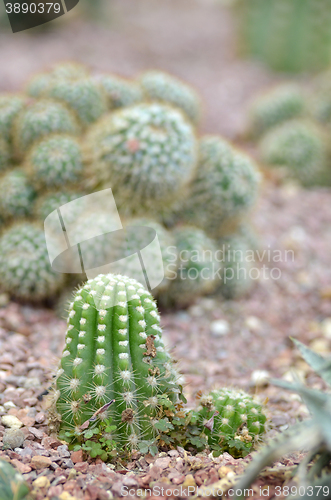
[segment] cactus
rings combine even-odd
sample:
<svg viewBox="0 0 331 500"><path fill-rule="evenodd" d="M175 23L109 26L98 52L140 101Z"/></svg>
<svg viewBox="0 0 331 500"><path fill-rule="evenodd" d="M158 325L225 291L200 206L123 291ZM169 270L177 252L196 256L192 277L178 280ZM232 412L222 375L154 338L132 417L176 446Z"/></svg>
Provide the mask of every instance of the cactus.
<svg viewBox="0 0 331 500"><path fill-rule="evenodd" d="M0 482L1 500L28 500L29 497L28 496L30 490L22 475L7 462L3 460L0 460Z"/></svg>
<svg viewBox="0 0 331 500"><path fill-rule="evenodd" d="M102 116L107 110L106 98L100 86L90 77L75 79L56 78L52 79L49 86L43 91L43 96L55 99L62 101L75 112L80 122L84 127L88 126Z"/></svg>
<svg viewBox="0 0 331 500"><path fill-rule="evenodd" d="M41 97L47 92L53 80L58 79L73 80L88 77L88 71L86 67L82 65L76 63L70 62L64 62L66 63L61 63L54 66L51 71L41 73L36 75L30 79L27 85L26 90L29 95L33 97Z"/></svg>
<svg viewBox="0 0 331 500"><path fill-rule="evenodd" d="M248 126L248 134L256 138L260 136L272 128L288 120L303 116L307 112L306 99L301 89L298 85L290 84L282 84L269 91L263 95L256 98L252 103L249 111Z"/></svg>
<svg viewBox="0 0 331 500"><path fill-rule="evenodd" d="M42 187L52 187L54 188L67 185L81 180L83 169L83 164L81 148L78 140L74 137L63 135L56 135L47 137L32 147L27 160L31 175L37 186Z"/></svg>
<svg viewBox="0 0 331 500"><path fill-rule="evenodd" d="M330 127L331 123L331 84L330 86L331 71L328 70L317 77L313 83L311 91L310 102L310 109L312 114L318 121L327 126Z"/></svg>
<svg viewBox="0 0 331 500"><path fill-rule="evenodd" d="M223 388L211 391L209 394L202 395L199 401L199 407L193 413L192 423L197 422L204 431L207 436L209 445L211 449L218 453L227 451L236 457L245 456L252 450L265 431L266 417L263 411L262 405L257 402L248 394L240 390Z"/></svg>
<svg viewBox="0 0 331 500"><path fill-rule="evenodd" d="M119 108L131 106L143 100L143 94L139 85L135 82L110 74L103 74L95 78L101 86L105 93L108 101L108 108L111 110Z"/></svg>
<svg viewBox="0 0 331 500"><path fill-rule="evenodd" d="M307 187L325 182L328 176L328 163L329 149L327 137L324 132L318 125L313 122L297 121L290 121L272 130L263 137L259 145L259 149L261 158L264 163L271 166L281 166L286 167L288 175L297 180Z"/></svg>
<svg viewBox="0 0 331 500"><path fill-rule="evenodd" d="M48 192L43 195L38 197L35 204L34 210L34 214L39 221L44 221L49 214L55 210L68 203L78 198L83 196L83 192L57 191Z"/></svg>
<svg viewBox="0 0 331 500"><path fill-rule="evenodd" d="M147 99L154 101L160 101L180 108L193 123L198 123L200 116L200 101L198 96L191 87L173 76L160 71L147 71L141 75L139 81Z"/></svg>
<svg viewBox="0 0 331 500"><path fill-rule="evenodd" d="M33 223L25 222L21 222L13 225L3 232L0 238L0 278L1 288L15 298L32 301L40 301L52 297L63 284L63 275L53 271L50 264L43 230Z"/></svg>
<svg viewBox="0 0 331 500"><path fill-rule="evenodd" d="M222 237L225 231L234 228L236 224L240 222L254 204L258 194L260 175L254 162L247 156L233 149L229 143L217 136L205 136L200 141L198 168L189 188L189 196L185 206L186 220L205 230L208 235L214 238Z"/></svg>
<svg viewBox="0 0 331 500"><path fill-rule="evenodd" d="M10 147L9 146L7 141L1 137L0 138L0 171L8 167L11 157Z"/></svg>
<svg viewBox="0 0 331 500"><path fill-rule="evenodd" d="M14 120L18 113L23 109L25 101L24 97L18 95L12 94L2 94L0 97L0 134L3 139L9 143L12 137L12 128Z"/></svg>
<svg viewBox="0 0 331 500"><path fill-rule="evenodd" d="M12 217L19 217L29 215L31 212L35 196L35 192L25 172L19 168L17 168L7 173L4 173L0 179L0 218L6 220Z"/></svg>
<svg viewBox="0 0 331 500"><path fill-rule="evenodd" d="M330 28L331 18L330 1L323 0L237 0L236 8L241 51L260 60L276 71L298 72L316 70L329 66L331 59L331 32Z"/></svg>
<svg viewBox="0 0 331 500"><path fill-rule="evenodd" d="M87 138L90 162L95 165L101 179L110 181L118 207L139 215L147 211L155 211L158 207L171 202L181 191L191 178L196 162L196 140L192 126L187 122L179 111L162 104L139 104L125 109L119 110L107 116L92 127Z"/></svg>
<svg viewBox="0 0 331 500"><path fill-rule="evenodd" d="M50 100L41 99L33 102L19 113L16 117L14 125L14 144L21 155L25 153L32 144L50 134L55 133L63 133L74 134L78 133L78 125L73 115L64 104Z"/></svg>
<svg viewBox="0 0 331 500"><path fill-rule="evenodd" d="M242 229L239 229L237 233L228 236L217 241L219 250L222 254L222 278L219 284L218 291L227 299L236 299L246 294L252 287L254 282L251 275L254 259L254 255L257 249L255 245L252 247L250 239L252 236Z"/></svg>
<svg viewBox="0 0 331 500"><path fill-rule="evenodd" d="M166 307L174 306L185 307L191 304L199 296L214 292L217 285L217 271L219 266L215 259L216 246L214 241L207 237L203 231L194 227L186 226L180 226L172 231L174 237L178 255L178 267L170 268L172 276L170 279L169 287L159 296L159 303Z"/></svg>
<svg viewBox="0 0 331 500"><path fill-rule="evenodd" d="M112 400L116 400L108 410L117 429L113 437L118 447L137 448L140 441L153 439L157 433L155 425L162 416L164 411L158 397L166 398L170 401L177 401L180 389L176 382L177 375L169 355L165 349L161 335L160 320L155 302L150 294L135 280L119 275L107 274L90 280L78 290L70 307L65 345L52 396L56 409L51 409L51 426L56 428L56 422L60 421L60 436L65 430L74 428L78 433L88 420L102 419L105 415L99 410Z"/></svg>

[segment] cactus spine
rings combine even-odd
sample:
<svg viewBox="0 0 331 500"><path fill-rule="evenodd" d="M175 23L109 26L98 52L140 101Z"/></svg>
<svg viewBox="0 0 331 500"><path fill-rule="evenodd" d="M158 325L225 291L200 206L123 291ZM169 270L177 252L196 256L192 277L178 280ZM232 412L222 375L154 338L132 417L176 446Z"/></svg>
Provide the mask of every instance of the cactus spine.
<svg viewBox="0 0 331 500"><path fill-rule="evenodd" d="M170 400L176 401L179 393L179 388L176 382L176 373L172 366L171 359L165 349L161 335L160 320L155 302L150 294L137 281L118 275L108 274L90 280L77 292L69 311L65 348L62 355L61 364L57 374L55 391L56 409L62 420L61 429L78 428L109 400L116 399L115 403L110 407L110 413L117 428L115 439L119 446L129 446L135 448L141 440L155 437L154 424L160 417L159 395L167 395ZM82 399L88 394L88 403Z"/></svg>

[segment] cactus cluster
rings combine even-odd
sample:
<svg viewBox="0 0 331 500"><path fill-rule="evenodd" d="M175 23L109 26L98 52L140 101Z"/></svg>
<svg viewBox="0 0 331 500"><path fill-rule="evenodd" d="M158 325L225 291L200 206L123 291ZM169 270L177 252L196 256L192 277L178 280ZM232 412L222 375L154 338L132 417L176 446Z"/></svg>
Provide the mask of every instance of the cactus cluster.
<svg viewBox="0 0 331 500"><path fill-rule="evenodd" d="M5 221L12 218L17 218L26 216L31 212L35 196L35 192L33 187L26 174L23 170L17 168L5 173L0 177L0 218Z"/></svg>
<svg viewBox="0 0 331 500"><path fill-rule="evenodd" d="M0 482L1 500L27 500L31 499L29 493L30 489L24 479L22 475L7 462L3 460L0 460Z"/></svg>
<svg viewBox="0 0 331 500"><path fill-rule="evenodd" d="M141 88L138 83L129 80L121 77L109 74L97 76L96 79L100 84L106 96L109 110L131 106L140 102L143 100L143 93Z"/></svg>
<svg viewBox="0 0 331 500"><path fill-rule="evenodd" d="M328 0L236 0L235 5L235 12L237 16L240 51L246 55L251 56L262 61L274 70L289 72L315 71L328 66L331 60L331 32L330 28L331 16L331 7Z"/></svg>

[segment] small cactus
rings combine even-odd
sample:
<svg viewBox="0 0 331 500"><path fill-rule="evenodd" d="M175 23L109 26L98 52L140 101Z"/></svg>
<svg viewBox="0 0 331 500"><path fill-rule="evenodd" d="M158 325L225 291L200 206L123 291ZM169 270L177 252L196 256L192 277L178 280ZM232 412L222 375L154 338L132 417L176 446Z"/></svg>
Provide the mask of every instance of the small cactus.
<svg viewBox="0 0 331 500"><path fill-rule="evenodd" d="M11 156L10 148L7 141L1 137L0 138L0 171L8 167L10 162Z"/></svg>
<svg viewBox="0 0 331 500"><path fill-rule="evenodd" d="M14 125L14 144L20 155L24 154L32 144L50 134L55 133L63 133L74 134L78 133L78 125L73 115L67 107L62 103L44 99L40 99L33 102L19 113L16 117Z"/></svg>
<svg viewBox="0 0 331 500"><path fill-rule="evenodd" d="M101 120L91 129L88 138L90 164L95 164L101 178L110 182L119 210L122 206L128 211L128 215L137 212L137 216L147 211L154 211L158 207L168 203L178 195L191 178L196 162L196 143L195 134L191 125L179 111L162 104L140 104L114 112Z"/></svg>
<svg viewBox="0 0 331 500"><path fill-rule="evenodd" d="M2 94L0 97L0 134L2 138L8 142L10 142L12 137L12 128L14 120L18 113L23 109L26 99L20 95L10 94Z"/></svg>
<svg viewBox="0 0 331 500"><path fill-rule="evenodd" d="M13 225L4 231L0 238L0 278L1 288L10 295L15 298L32 301L40 301L52 297L63 284L63 275L53 271L50 264L45 240L44 231L35 224L26 222L21 222Z"/></svg>
<svg viewBox="0 0 331 500"><path fill-rule="evenodd" d="M22 475L7 462L3 460L0 460L0 482L1 500L28 500L28 495L30 490Z"/></svg>
<svg viewBox="0 0 331 500"><path fill-rule="evenodd" d="M139 81L147 99L154 101L160 101L180 108L193 123L198 123L200 116L200 101L198 96L194 90L188 85L184 83L176 77L160 71L147 71L141 75Z"/></svg>
<svg viewBox="0 0 331 500"><path fill-rule="evenodd" d="M216 238L223 236L225 229L231 228L243 218L254 204L257 198L260 178L259 171L251 158L236 150L228 143L219 136L205 136L200 141L199 159L196 173L189 187L189 195L185 209L187 220L206 231L209 236Z"/></svg>
<svg viewBox="0 0 331 500"><path fill-rule="evenodd" d="M318 125L313 122L297 121L289 121L266 134L262 139L259 146L260 155L263 162L267 165L278 167L286 167L288 175L297 180L307 187L321 183L327 178L329 165L328 164L329 149L327 137L322 129Z"/></svg>
<svg viewBox="0 0 331 500"><path fill-rule="evenodd" d="M288 120L303 116L307 111L306 100L303 92L298 85L290 84L282 84L269 91L263 95L256 98L252 103L249 111L248 126L249 134L254 137L260 136L272 128Z"/></svg>
<svg viewBox="0 0 331 500"><path fill-rule="evenodd" d="M35 197L35 192L25 172L19 168L18 168L3 174L0 178L0 217L4 220L30 215Z"/></svg>
<svg viewBox="0 0 331 500"><path fill-rule="evenodd" d="M54 188L63 186L80 181L83 173L83 162L81 148L78 140L74 137L63 135L56 135L47 137L38 143L30 150L27 162L29 166L30 173L37 186L42 187L50 187Z"/></svg>
<svg viewBox="0 0 331 500"><path fill-rule="evenodd" d="M56 409L50 409L55 421L50 424L55 428L60 419L61 436L65 430L75 428L79 434L81 428L89 419L104 418L103 411L99 411L112 400L117 400L109 407L109 413L117 429L113 437L118 447L137 448L140 441L153 439L157 433L154 425L162 416L163 410L158 396L168 397L170 401L177 401L180 389L176 382L177 374L173 367L170 356L165 349L161 335L160 320L155 302L150 294L135 280L119 275L99 275L77 291L69 310L68 325L65 345L52 396Z"/></svg>
<svg viewBox="0 0 331 500"><path fill-rule="evenodd" d="M174 306L181 307L185 307L192 304L197 297L208 294L213 292L217 286L217 271L220 266L216 261L215 257L216 247L215 242L208 237L203 231L194 227L186 226L180 226L172 231L174 238L178 256L177 266L170 267L171 272L169 286L165 291L159 294L159 299L160 304L166 307Z"/></svg>
<svg viewBox="0 0 331 500"><path fill-rule="evenodd" d="M58 79L73 80L88 77L88 71L86 67L80 64L72 62L64 62L56 65L49 71L38 74L33 77L29 81L27 85L26 90L29 95L33 97L40 97L45 94L51 85L52 81Z"/></svg>
<svg viewBox="0 0 331 500"><path fill-rule="evenodd" d="M199 401L199 406L197 410L193 412L192 422L197 421L207 436L210 448L218 453L227 451L236 457L245 456L254 448L257 442L265 431L266 417L263 411L262 405L257 402L248 394L241 390L223 388L214 390L209 393L202 396Z"/></svg>
<svg viewBox="0 0 331 500"><path fill-rule="evenodd" d="M110 74L103 74L95 78L105 92L108 103L108 108L111 110L119 108L126 107L139 103L143 100L143 94L139 85L135 82Z"/></svg>
<svg viewBox="0 0 331 500"><path fill-rule="evenodd" d="M35 204L34 210L34 214L39 220L43 222L50 213L56 210L62 206L78 198L83 196L83 193L77 192L64 191L59 191L48 192L43 195L38 197Z"/></svg>

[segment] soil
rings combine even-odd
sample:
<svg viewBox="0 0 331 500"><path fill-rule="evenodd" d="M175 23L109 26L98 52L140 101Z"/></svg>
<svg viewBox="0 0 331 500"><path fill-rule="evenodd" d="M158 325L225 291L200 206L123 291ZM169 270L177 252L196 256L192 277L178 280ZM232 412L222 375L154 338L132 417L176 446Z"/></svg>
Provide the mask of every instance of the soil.
<svg viewBox="0 0 331 500"><path fill-rule="evenodd" d="M260 255L256 263L258 275L251 293L237 301L226 301L218 297L201 298L184 311L162 312L163 335L178 362L185 381L185 391L189 406L194 406L197 394L218 385L243 388L265 402L270 421L269 438L307 416L307 409L298 396L269 384L269 378L292 379L293 371L310 386L322 387L322 383L301 359L290 338L297 338L325 356L331 350L331 270L329 265L331 249L331 191L320 187L307 191L292 183L281 183L268 174L262 186L260 200L251 218L261 240ZM96 71L109 71L132 76L145 69L157 67L181 77L199 90L206 107L201 132L222 134L231 139L237 137L244 127L247 105L254 94L281 79L256 63L237 59L235 50L233 21L229 11L219 3L210 1L174 0L156 4L146 0L112 0L109 22L90 24L74 17L63 21L55 21L50 32L0 33L0 60L5 62L0 69L0 91L21 89L27 79L45 66L64 59L74 59L88 64ZM66 324L49 309L12 302L4 295L0 295L0 416L11 415L21 420L25 443L14 450L0 450L0 457L10 461L21 472L33 489L33 499L100 500L121 496L123 486L134 491L151 486L168 489L170 498L187 498L189 486L213 486L215 491L242 472L251 457L234 460L227 452L216 459L204 454L193 457L180 448L154 457L136 455L120 468L84 457L80 452L70 452L63 443L48 435L47 416L43 401L37 398L48 387L63 347ZM261 498L260 487L269 486L267 499L275 498L275 486L283 484L287 472L301 459L295 454L284 459L255 483L253 499ZM0 424L0 445L6 429ZM261 270L263 264L270 269L263 277ZM263 369L265 381L258 379ZM208 492L201 492L201 497L209 497Z"/></svg>

